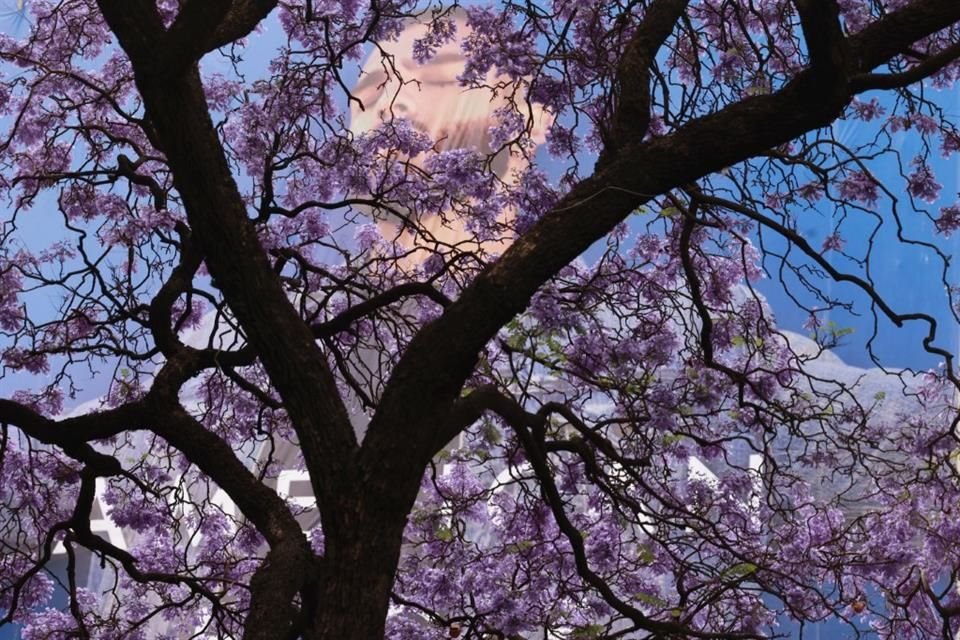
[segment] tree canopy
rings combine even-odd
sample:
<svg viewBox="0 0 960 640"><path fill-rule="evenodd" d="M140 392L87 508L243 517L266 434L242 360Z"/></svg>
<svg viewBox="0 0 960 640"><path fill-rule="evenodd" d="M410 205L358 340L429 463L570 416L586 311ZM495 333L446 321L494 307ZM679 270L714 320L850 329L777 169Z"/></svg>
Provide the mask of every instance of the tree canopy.
<svg viewBox="0 0 960 640"><path fill-rule="evenodd" d="M945 239L960 227L960 205L944 189L960 144L956 110L945 97L960 75L960 4L955 0L564 0L455 5L413 0L17 0L0 53L0 623L20 625L23 638L427 639L432 638L760 638L793 633L786 627L836 620L850 636L952 639L960 627L956 374L949 337L958 321L956 275ZM880 277L896 243L931 260L944 313L892 303L898 283ZM903 346L931 357L930 370L898 370L872 350L883 331L921 327ZM872 369L845 367L831 350L852 338L840 318L860 313L872 328L858 338ZM771 290L807 321L803 333L777 324Z"/></svg>

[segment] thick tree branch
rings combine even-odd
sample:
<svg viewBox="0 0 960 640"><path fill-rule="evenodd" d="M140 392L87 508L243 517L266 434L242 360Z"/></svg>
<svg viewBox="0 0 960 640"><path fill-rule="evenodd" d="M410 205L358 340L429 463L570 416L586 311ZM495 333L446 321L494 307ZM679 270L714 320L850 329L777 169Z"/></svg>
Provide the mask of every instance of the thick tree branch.
<svg viewBox="0 0 960 640"><path fill-rule="evenodd" d="M87 414L57 421L46 417L27 406L8 399L0 399L0 423L13 425L30 437L43 443L61 447L69 456L82 450L76 447L86 446L87 442L108 438L128 430L133 430L137 428L143 404L135 402L112 409Z"/></svg>
<svg viewBox="0 0 960 640"><path fill-rule="evenodd" d="M903 72L890 74L874 73L861 74L851 78L851 86L855 92L860 92L877 89L891 89L903 87L929 77L960 58L960 41L927 58Z"/></svg>
<svg viewBox="0 0 960 640"><path fill-rule="evenodd" d="M230 446L187 413L176 400L177 383L164 384L164 376L180 374L180 368L169 364L157 377L157 384L144 400L110 410L57 421L51 420L16 402L0 399L0 422L17 427L30 437L50 445L57 446L101 476L123 473L119 463L111 457L98 452L87 442L112 436L125 431L148 429L166 440L230 495L238 507L269 543L274 564L262 570L262 581L277 582L280 574L285 587L281 591L288 602L313 574L305 569L311 565L313 556L296 520L280 497L258 480L236 456ZM285 569L275 568L291 564L300 565L299 580L291 580ZM272 602L278 588L274 583L268 601Z"/></svg>
<svg viewBox="0 0 960 640"><path fill-rule="evenodd" d="M632 140L639 140L647 133L650 117L650 70L658 52L675 27L690 0L658 0L650 5L619 63L613 91L615 103L611 130L606 143L605 156L599 164L605 164L605 158L614 153L624 144Z"/></svg>
<svg viewBox="0 0 960 640"><path fill-rule="evenodd" d="M347 329L354 322L378 310L405 298L413 296L425 296L440 305L446 307L451 303L449 298L430 284L426 282L412 282L399 285L357 304L350 307L340 314L326 321L314 324L312 328L315 336L320 337L330 336Z"/></svg>
<svg viewBox="0 0 960 640"><path fill-rule="evenodd" d="M296 621L297 611L293 604L296 593L310 589L309 583L315 580L317 562L307 546L293 539L287 539L270 550L250 581L251 605L243 635L243 640L271 640L293 637L289 631ZM308 608L314 603L307 603Z"/></svg>
<svg viewBox="0 0 960 640"><path fill-rule="evenodd" d="M136 172L139 163L134 163L125 154L119 154L117 160L117 167L116 174L125 178L134 184L146 187L149 190L154 201L154 208L158 211L166 210L167 206L167 199L166 194L158 183L153 177L142 175Z"/></svg>
<svg viewBox="0 0 960 640"><path fill-rule="evenodd" d="M229 44L250 34L262 20L266 18L278 4L277 0L234 0L232 9L209 36L203 40L203 50L207 52Z"/></svg>
<svg viewBox="0 0 960 640"><path fill-rule="evenodd" d="M350 460L357 445L354 432L325 357L316 344L312 332L293 308L259 241L226 159L217 133L209 115L198 70L194 66L178 77L155 74L148 64L140 64L131 53L137 84L174 176L174 184L181 195L193 234L213 275L273 382L295 427L307 464L312 472L313 488L322 505L333 505L354 487ZM124 21L108 17L123 46L137 45L137 33L123 32L130 26ZM327 512L323 517L335 531L337 517ZM115 11L110 0L102 0L106 10Z"/></svg>
<svg viewBox="0 0 960 640"><path fill-rule="evenodd" d="M298 524L282 499L273 491L257 480L223 439L209 431L183 408L178 405L162 403L151 407L145 412L144 425L182 452L194 464L229 494L237 506L262 534L273 547L292 537L307 543Z"/></svg>
<svg viewBox="0 0 960 640"><path fill-rule="evenodd" d="M845 82L848 70L848 58L847 43L843 33L839 15L839 8L835 0L792 0L799 14L810 61L810 70L829 84Z"/></svg>
<svg viewBox="0 0 960 640"><path fill-rule="evenodd" d="M165 65L172 73L178 73L207 53L247 36L277 5L277 0L190 0L184 7L164 38Z"/></svg>
<svg viewBox="0 0 960 640"><path fill-rule="evenodd" d="M59 447L72 457L93 467L102 475L121 472L116 460L93 449L89 442L106 438L128 431L148 429L168 441L231 496L244 514L271 543L278 543L289 537L303 538L300 528L282 499L255 478L223 439L209 431L178 404L174 397L149 395L143 400L109 410L56 421L45 417L28 407L10 400L0 399L0 423L12 425L30 437L46 444Z"/></svg>
<svg viewBox="0 0 960 640"><path fill-rule="evenodd" d="M170 276L150 302L150 327L157 345L169 359L184 348L172 327L172 306L179 296L187 290L202 262L203 257L199 249L190 239L189 228L181 224L178 228L181 238L180 262L174 268Z"/></svg>
<svg viewBox="0 0 960 640"><path fill-rule="evenodd" d="M179 72L187 65L197 60L205 51L201 44L218 28L235 3L234 0L186 0L176 18L164 36L163 45L167 56L166 60L172 72Z"/></svg>
<svg viewBox="0 0 960 640"><path fill-rule="evenodd" d="M109 27L117 36L121 45L135 66L152 73L156 72L160 52L158 44L164 33L163 23L153 0L98 0L98 5Z"/></svg>
<svg viewBox="0 0 960 640"><path fill-rule="evenodd" d="M155 4L147 0L98 0L98 4L110 27L117 35L121 44L141 74L159 75L171 78L180 74L207 53L247 36L277 5L277 0L191 0L186 2L169 30L164 28Z"/></svg>
<svg viewBox="0 0 960 640"><path fill-rule="evenodd" d="M671 135L626 146L614 161L574 188L547 216L515 243L449 307L441 318L423 329L411 343L385 389L379 411L370 425L361 456L365 468L391 484L408 474L410 452L416 449L418 459L427 459L439 437L437 431L445 416L439 406L453 402L475 365L480 350L513 316L522 311L540 286L643 203L660 194L737 163L828 124L839 115L853 94L852 88L835 83L830 77L808 68L775 94L750 97L711 115L694 120ZM893 13L849 40L855 61L873 68L925 36L960 20L960 4L949 0L925 0ZM430 411L412 398L435 398L438 408Z"/></svg>
<svg viewBox="0 0 960 640"><path fill-rule="evenodd" d="M896 56L908 53L911 46L919 40L951 26L960 19L960 4L954 0L919 0L869 25L850 39L851 62L858 73L866 73L888 62Z"/></svg>

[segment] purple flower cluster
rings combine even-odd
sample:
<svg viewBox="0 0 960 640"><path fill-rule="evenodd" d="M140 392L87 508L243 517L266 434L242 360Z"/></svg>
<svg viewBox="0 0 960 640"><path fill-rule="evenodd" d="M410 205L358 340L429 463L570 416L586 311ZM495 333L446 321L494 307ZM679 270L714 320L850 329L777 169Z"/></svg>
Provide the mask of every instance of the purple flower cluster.
<svg viewBox="0 0 960 640"><path fill-rule="evenodd" d="M932 170L926 162L921 158L915 158L912 163L915 168L908 176L907 192L913 197L920 199L928 203L936 202L943 186L937 182Z"/></svg>
<svg viewBox="0 0 960 640"><path fill-rule="evenodd" d="M841 198L856 202L860 202L869 206L875 205L879 198L878 191L878 183L872 176L862 171L851 171L839 182L838 189Z"/></svg>

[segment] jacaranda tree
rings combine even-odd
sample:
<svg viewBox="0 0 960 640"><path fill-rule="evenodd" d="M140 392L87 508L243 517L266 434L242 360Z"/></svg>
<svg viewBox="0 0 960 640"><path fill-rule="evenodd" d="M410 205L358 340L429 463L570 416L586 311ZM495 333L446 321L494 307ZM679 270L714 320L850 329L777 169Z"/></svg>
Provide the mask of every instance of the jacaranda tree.
<svg viewBox="0 0 960 640"><path fill-rule="evenodd" d="M960 228L960 206L942 195L937 173L960 147L956 116L944 97L960 75L960 1L951 0L546 0L457 7L409 0L31 0L12 5L16 22L0 40L0 196L4 203L0 233L0 617L30 638L424 639L429 638L760 638L794 625L839 619L848 633L897 638L952 638L960 626L960 492L955 475L954 370L941 319L887 302L891 285L875 278L877 234L889 233L941 263L946 305L955 294L942 238ZM877 327L922 326L927 337L907 346L943 362L925 373L899 372L887 386L825 367L848 330L828 318L858 304ZM449 85L459 109L480 109L484 128L453 131L427 123L425 93ZM807 337L779 330L760 281L776 282L809 317ZM291 469L307 479L317 509L287 492ZM806 219L833 220L825 241L805 236ZM77 568L89 556L104 578L91 588ZM98 535L106 517L132 538ZM103 398L75 408L95 388ZM837 123L860 123L852 138Z"/></svg>

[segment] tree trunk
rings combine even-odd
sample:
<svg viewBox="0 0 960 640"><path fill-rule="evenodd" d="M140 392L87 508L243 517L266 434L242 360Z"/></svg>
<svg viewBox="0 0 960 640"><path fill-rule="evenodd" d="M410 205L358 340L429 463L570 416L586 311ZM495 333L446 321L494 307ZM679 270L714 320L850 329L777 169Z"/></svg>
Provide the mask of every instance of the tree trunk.
<svg viewBox="0 0 960 640"><path fill-rule="evenodd" d="M309 617L302 635L305 640L383 640L385 631L385 624L391 591L400 556L405 517L397 517L397 509L391 509L392 514L385 514L379 509L371 508L371 501L365 500L350 520L354 523L350 531L326 539L322 571L315 595L314 610L309 612L309 604L305 609Z"/></svg>

